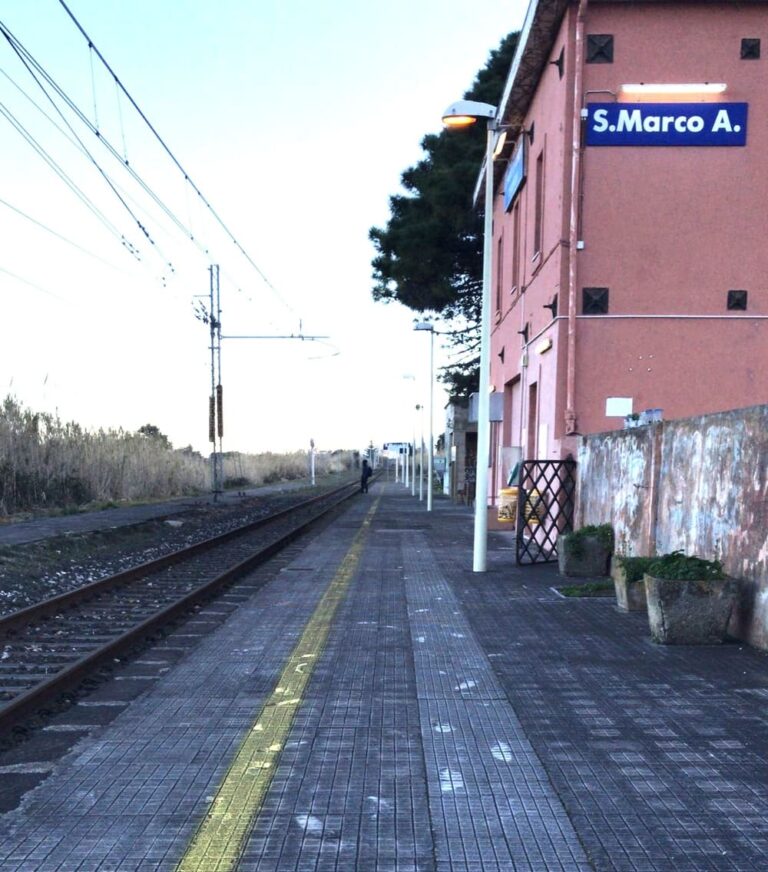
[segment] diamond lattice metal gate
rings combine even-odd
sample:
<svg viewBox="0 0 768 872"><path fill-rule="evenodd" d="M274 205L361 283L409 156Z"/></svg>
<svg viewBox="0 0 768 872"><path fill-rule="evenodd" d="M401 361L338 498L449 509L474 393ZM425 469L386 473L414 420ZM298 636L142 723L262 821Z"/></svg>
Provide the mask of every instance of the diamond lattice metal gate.
<svg viewBox="0 0 768 872"><path fill-rule="evenodd" d="M518 496L516 551L516 564L528 564L558 561L557 540L560 533L572 530L575 501L576 462L572 460L553 461L549 460L522 461L520 472Z"/></svg>

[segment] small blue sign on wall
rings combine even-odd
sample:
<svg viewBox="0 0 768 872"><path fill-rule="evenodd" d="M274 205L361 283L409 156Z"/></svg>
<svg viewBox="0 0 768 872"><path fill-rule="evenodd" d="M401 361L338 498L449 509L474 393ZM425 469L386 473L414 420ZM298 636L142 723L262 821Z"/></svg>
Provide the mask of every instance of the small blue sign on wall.
<svg viewBox="0 0 768 872"><path fill-rule="evenodd" d="M503 186L504 208L507 212L511 207L526 178L525 168L526 160L525 135L522 134L504 177Z"/></svg>
<svg viewBox="0 0 768 872"><path fill-rule="evenodd" d="M742 146L746 144L748 103L590 103L588 107L586 145L598 146Z"/></svg>

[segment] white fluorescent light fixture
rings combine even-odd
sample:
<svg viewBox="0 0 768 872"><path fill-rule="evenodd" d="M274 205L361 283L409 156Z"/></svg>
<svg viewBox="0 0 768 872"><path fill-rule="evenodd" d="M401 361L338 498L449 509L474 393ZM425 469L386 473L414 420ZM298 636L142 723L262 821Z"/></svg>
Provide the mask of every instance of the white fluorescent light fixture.
<svg viewBox="0 0 768 872"><path fill-rule="evenodd" d="M507 132L508 131L504 130L497 136L493 153L493 157L497 158L502 152L506 143L507 136Z"/></svg>
<svg viewBox="0 0 768 872"><path fill-rule="evenodd" d="M671 95L720 94L725 92L727 88L726 83L706 83L645 83L625 84L621 85L621 93L638 95L651 94Z"/></svg>

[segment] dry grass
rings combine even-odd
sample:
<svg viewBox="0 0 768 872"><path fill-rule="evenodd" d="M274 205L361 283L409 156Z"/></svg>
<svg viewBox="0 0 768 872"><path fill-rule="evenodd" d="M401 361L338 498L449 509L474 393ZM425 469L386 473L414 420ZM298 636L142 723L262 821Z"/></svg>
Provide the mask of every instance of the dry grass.
<svg viewBox="0 0 768 872"><path fill-rule="evenodd" d="M118 430L87 431L75 422L63 422L55 415L33 412L8 395L0 408L0 516L38 509L69 508L95 502L101 503L148 500L203 492L210 487L210 466L208 460L190 448L174 450L166 439ZM308 457L303 451L290 454L224 454L224 474L226 486L241 488L279 481L303 478L308 475ZM353 451L317 455L316 470L319 475L350 469L354 460Z"/></svg>

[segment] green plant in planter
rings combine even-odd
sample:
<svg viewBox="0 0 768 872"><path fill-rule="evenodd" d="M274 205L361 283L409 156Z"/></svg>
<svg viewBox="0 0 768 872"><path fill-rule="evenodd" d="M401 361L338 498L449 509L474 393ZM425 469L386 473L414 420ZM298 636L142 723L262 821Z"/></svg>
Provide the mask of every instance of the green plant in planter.
<svg viewBox="0 0 768 872"><path fill-rule="evenodd" d="M738 594L738 582L725 574L721 563L692 556L677 551L655 559L648 568L645 579L650 630L653 640L664 644L719 644L725 640L728 625Z"/></svg>
<svg viewBox="0 0 768 872"><path fill-rule="evenodd" d="M722 565L719 561L711 561L693 556L688 556L680 550L651 559L645 572L653 577L671 580L720 580L726 577Z"/></svg>
<svg viewBox="0 0 768 872"><path fill-rule="evenodd" d="M614 532L610 524L585 526L574 532L561 535L558 540L558 562L561 575L578 577L601 576L608 575L608 565L614 542Z"/></svg>
<svg viewBox="0 0 768 872"><path fill-rule="evenodd" d="M642 581L645 573L649 571L650 565L659 558L655 557L641 556L616 556L614 559L618 561L625 574L625 579L627 583L633 583Z"/></svg>
<svg viewBox="0 0 768 872"><path fill-rule="evenodd" d="M613 550L614 544L614 532L611 524L604 524L600 525L588 525L568 534L565 538L565 548L567 555L580 560L584 555L584 543L587 538L595 539L609 552Z"/></svg>
<svg viewBox="0 0 768 872"><path fill-rule="evenodd" d="M647 556L631 556L614 554L611 573L615 590L618 610L624 612L646 610L646 594L644 582L644 576L650 565L656 558Z"/></svg>

